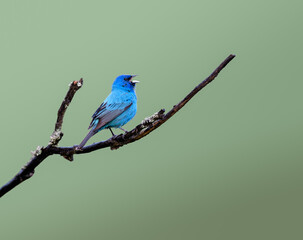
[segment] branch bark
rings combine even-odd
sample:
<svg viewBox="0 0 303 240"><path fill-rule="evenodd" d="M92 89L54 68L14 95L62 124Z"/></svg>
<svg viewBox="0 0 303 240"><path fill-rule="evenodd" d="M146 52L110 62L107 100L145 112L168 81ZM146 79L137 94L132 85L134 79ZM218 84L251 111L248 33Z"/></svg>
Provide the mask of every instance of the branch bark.
<svg viewBox="0 0 303 240"><path fill-rule="evenodd" d="M172 117L176 113L202 89L215 79L219 73L236 55L229 55L209 76L192 90L184 99L174 106L169 112L165 114L165 110L163 109L142 121L142 122L129 132L112 137L106 140L83 147L81 150L76 149L77 145L70 147L58 147L57 145L63 136L62 130L63 119L67 108L71 102L75 94L83 85L83 81L82 77L79 81L75 81L70 84L69 89L58 111L57 118L54 131L51 136L49 144L45 147L38 146L36 150L32 153L32 157L28 163L8 182L0 188L0 197L1 197L21 183L34 175L35 169L41 162L51 155L55 154L59 154L70 161L73 161L73 156L76 154L84 154L104 148L110 147L112 150L136 141L144 137L159 127Z"/></svg>

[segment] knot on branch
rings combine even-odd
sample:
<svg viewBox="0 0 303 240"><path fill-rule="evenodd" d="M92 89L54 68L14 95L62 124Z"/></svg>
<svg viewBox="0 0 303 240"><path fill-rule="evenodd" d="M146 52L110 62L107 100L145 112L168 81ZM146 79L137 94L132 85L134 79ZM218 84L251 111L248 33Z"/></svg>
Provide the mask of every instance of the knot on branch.
<svg viewBox="0 0 303 240"><path fill-rule="evenodd" d="M62 138L64 134L63 133L61 130L57 129L57 131L56 129L50 137L50 140L48 144L51 145L56 146Z"/></svg>
<svg viewBox="0 0 303 240"><path fill-rule="evenodd" d="M74 159L73 155L75 154L75 148L72 148L74 149L63 154L60 155L69 161L72 162Z"/></svg>
<svg viewBox="0 0 303 240"><path fill-rule="evenodd" d="M36 150L32 151L31 152L32 157L36 157L40 155L41 155L43 148L42 146L37 146Z"/></svg>
<svg viewBox="0 0 303 240"><path fill-rule="evenodd" d="M63 151L59 152L60 155L66 159L71 162L74 160L74 154L81 153L82 151L82 149L78 149L78 145L74 145L73 147L67 148L66 147L66 151ZM58 149L55 145L54 148L54 149Z"/></svg>
<svg viewBox="0 0 303 240"><path fill-rule="evenodd" d="M142 125L143 128L149 127L151 124L160 119L163 119L164 115L165 109L161 109L161 110L156 113L155 113L151 116L144 119L142 121L140 125Z"/></svg>

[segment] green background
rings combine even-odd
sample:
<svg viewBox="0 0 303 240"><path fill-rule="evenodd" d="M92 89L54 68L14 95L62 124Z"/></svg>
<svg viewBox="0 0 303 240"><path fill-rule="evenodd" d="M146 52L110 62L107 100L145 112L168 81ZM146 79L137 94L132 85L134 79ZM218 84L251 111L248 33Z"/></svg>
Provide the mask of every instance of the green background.
<svg viewBox="0 0 303 240"><path fill-rule="evenodd" d="M167 123L142 140L113 151L105 149L76 157L72 163L58 156L51 156L37 168L35 175L0 199L0 227L1 239L105 239L109 240L232 239L303 239L302 148L302 44L303 40L302 21L302 1L273 1L267 0L239 1L76 1L0 0L0 70L1 138L0 185L6 183L30 158L30 152L38 145L46 145L53 130L57 111L71 81L84 77L84 86L76 95L66 114L63 129L65 134L59 146L70 146L79 143L84 138L92 114L110 91L112 82L117 75L125 73L139 74L137 87L138 105L137 116L124 127L130 130L144 118L163 108L169 109L205 78L231 53L238 55L221 73L218 78L201 92ZM110 135L109 131L103 131L91 139L90 143L107 139Z"/></svg>

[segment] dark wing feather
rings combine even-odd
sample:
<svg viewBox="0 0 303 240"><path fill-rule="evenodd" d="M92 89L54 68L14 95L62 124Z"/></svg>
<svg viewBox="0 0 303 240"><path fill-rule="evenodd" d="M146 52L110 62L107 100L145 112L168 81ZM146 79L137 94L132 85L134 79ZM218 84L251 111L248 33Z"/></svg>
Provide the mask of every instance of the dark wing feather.
<svg viewBox="0 0 303 240"><path fill-rule="evenodd" d="M103 102L100 106L95 112L92 116L93 119L99 114L106 108L107 103L105 103Z"/></svg>
<svg viewBox="0 0 303 240"><path fill-rule="evenodd" d="M101 105L93 115L92 118L93 118L89 126L90 129L95 123L98 119L98 122L94 130L97 130L101 128L116 118L129 108L129 107L133 104L128 102L126 103L116 103L112 104L102 103Z"/></svg>
<svg viewBox="0 0 303 240"><path fill-rule="evenodd" d="M95 112L92 116L92 120L88 128L89 130L93 125L93 124L95 121L97 117L97 115L99 115L106 110L106 105L108 104L103 102L100 106Z"/></svg>

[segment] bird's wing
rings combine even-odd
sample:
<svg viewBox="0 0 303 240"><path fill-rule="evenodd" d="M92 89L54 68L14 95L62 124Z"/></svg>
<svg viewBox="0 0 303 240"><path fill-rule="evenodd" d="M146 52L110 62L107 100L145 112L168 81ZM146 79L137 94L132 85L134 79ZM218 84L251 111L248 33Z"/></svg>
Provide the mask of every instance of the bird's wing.
<svg viewBox="0 0 303 240"><path fill-rule="evenodd" d="M111 103L103 102L100 106L92 116L92 120L89 126L89 129L96 124L95 128L93 129L97 130L104 126L108 123L110 122L120 115L130 107L133 104L129 102L119 103ZM97 123L95 122L98 121Z"/></svg>

